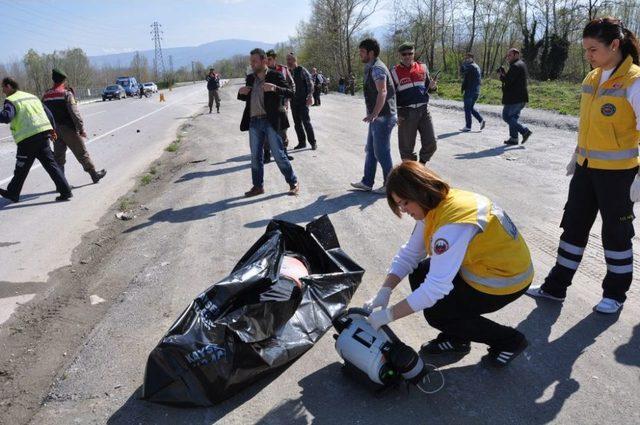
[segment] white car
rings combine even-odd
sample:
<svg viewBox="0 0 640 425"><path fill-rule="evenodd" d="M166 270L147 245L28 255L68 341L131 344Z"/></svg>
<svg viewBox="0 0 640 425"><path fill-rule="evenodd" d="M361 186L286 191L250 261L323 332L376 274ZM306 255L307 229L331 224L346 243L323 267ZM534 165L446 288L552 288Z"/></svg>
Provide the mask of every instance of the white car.
<svg viewBox="0 0 640 425"><path fill-rule="evenodd" d="M158 92L158 88L156 84L153 82L145 82L147 83L143 83L143 85L145 89L145 91L149 91L152 93L156 93Z"/></svg>

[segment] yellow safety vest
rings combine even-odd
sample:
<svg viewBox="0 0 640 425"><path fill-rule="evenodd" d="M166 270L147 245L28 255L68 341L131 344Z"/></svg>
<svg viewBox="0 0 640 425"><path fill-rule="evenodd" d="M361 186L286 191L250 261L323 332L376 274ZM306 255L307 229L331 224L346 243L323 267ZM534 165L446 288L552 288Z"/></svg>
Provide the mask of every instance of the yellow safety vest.
<svg viewBox="0 0 640 425"><path fill-rule="evenodd" d="M432 255L432 237L439 228L448 224L460 223L477 225L480 231L470 242L459 272L464 281L480 292L496 295L505 295L517 292L528 286L533 280L534 272L530 254L527 245L514 224L503 210L484 196L474 193L455 189L451 189L445 199L434 209L429 211L424 220L425 224L424 239L427 254ZM434 241L433 245L436 250L441 246L446 247L447 241Z"/></svg>
<svg viewBox="0 0 640 425"><path fill-rule="evenodd" d="M638 144L640 140L640 132L636 128L637 124L636 117L632 106L627 99L627 90L640 75L640 67L632 63L632 57L628 56L610 78L600 86L602 68L596 68L587 75L583 82L580 109L580 117L578 143L578 164L582 165L588 160L587 166L591 168L611 170L619 170L630 169L638 166Z"/></svg>
<svg viewBox="0 0 640 425"><path fill-rule="evenodd" d="M17 91L6 99L11 102L15 108L16 112L14 117L10 124L10 129L16 144L27 138L42 132L48 131L53 129L44 109L41 101L34 95L21 91Z"/></svg>

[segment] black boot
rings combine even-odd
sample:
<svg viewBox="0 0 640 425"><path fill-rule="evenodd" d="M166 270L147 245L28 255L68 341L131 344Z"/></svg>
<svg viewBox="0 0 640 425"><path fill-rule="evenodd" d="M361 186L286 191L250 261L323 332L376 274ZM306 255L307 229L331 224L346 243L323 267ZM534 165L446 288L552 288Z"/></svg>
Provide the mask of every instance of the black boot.
<svg viewBox="0 0 640 425"><path fill-rule="evenodd" d="M94 170L89 172L90 175L94 184L97 183L106 175L107 171L104 169L103 169L99 171Z"/></svg>

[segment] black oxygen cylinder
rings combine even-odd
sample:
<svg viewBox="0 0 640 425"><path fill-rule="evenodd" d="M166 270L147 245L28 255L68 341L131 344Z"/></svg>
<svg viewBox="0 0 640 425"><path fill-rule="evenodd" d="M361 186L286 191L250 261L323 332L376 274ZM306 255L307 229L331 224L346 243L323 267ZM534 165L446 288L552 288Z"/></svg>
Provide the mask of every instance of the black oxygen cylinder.
<svg viewBox="0 0 640 425"><path fill-rule="evenodd" d="M398 373L402 374L403 378L416 386L428 372L422 360L417 352L407 345L397 340L391 347L387 355L388 360Z"/></svg>

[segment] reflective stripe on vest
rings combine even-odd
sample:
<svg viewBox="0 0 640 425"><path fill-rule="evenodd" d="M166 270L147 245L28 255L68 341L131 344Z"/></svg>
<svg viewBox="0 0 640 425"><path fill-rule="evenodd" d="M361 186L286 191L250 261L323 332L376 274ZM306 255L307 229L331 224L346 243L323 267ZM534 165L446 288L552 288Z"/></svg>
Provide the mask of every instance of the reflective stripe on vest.
<svg viewBox="0 0 640 425"><path fill-rule="evenodd" d="M639 148L634 148L625 150L617 151L609 151L587 150L583 148L579 147L578 150L578 154L590 158L604 160L624 160L628 159L635 158L639 155Z"/></svg>
<svg viewBox="0 0 640 425"><path fill-rule="evenodd" d="M588 85L582 85L582 93L592 94L594 93L594 89L592 86Z"/></svg>
<svg viewBox="0 0 640 425"><path fill-rule="evenodd" d="M523 281L527 282L533 278L534 270L531 264L526 271L518 275L507 278L490 278L478 276L469 271L468 269L463 266L459 271L462 277L468 282L470 281L494 288L505 288L523 283Z"/></svg>
<svg viewBox="0 0 640 425"><path fill-rule="evenodd" d="M12 103L16 110L15 115L9 126L16 144L32 136L53 129L50 123L41 101L34 95L21 91L17 91L6 99Z"/></svg>
<svg viewBox="0 0 640 425"><path fill-rule="evenodd" d="M600 96L604 96L621 97L626 98L627 93L626 89L601 89L599 90L599 94Z"/></svg>

